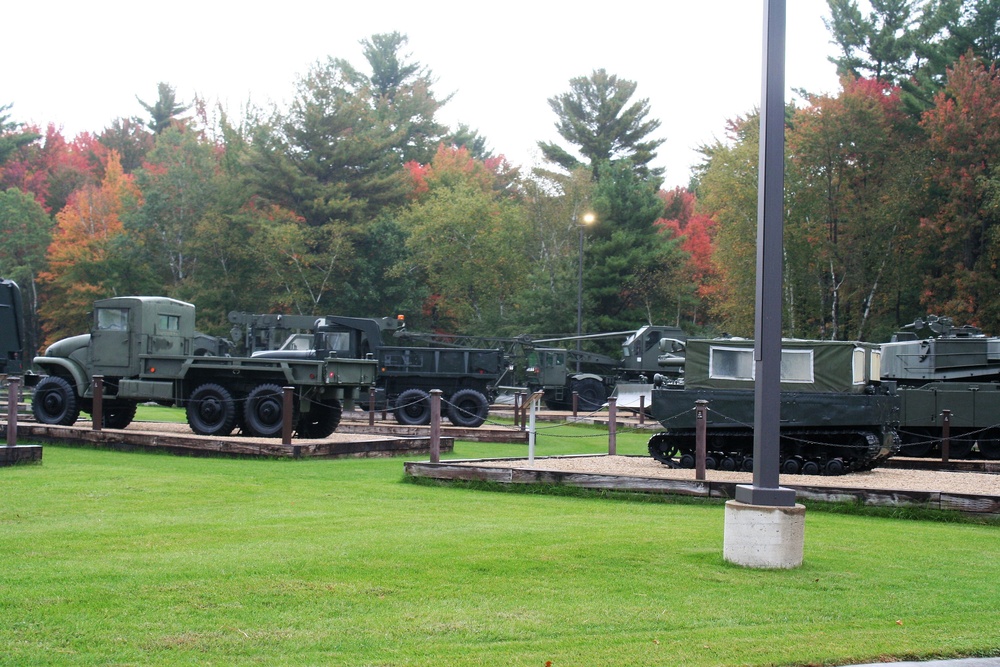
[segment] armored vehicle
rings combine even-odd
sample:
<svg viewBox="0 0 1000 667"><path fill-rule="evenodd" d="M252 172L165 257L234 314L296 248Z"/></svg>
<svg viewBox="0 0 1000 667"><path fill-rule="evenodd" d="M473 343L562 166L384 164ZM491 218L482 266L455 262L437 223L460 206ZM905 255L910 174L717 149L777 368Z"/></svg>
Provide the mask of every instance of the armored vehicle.
<svg viewBox="0 0 1000 667"><path fill-rule="evenodd" d="M488 416L490 403L496 398L498 382L509 369L502 350L490 348L402 346L385 344L382 334L397 332L405 326L405 318L360 318L341 316L312 317L281 315L250 315L242 313L230 313L229 320L235 324L247 327L247 344L268 346L284 338L279 349L258 349L251 354L256 359L355 359L372 358L377 362L376 391L376 408L391 409L397 422L407 425L425 425L431 421L430 390L442 390L443 410L453 425L470 428L480 427ZM290 328L307 328L309 333L287 333Z"/></svg>
<svg viewBox="0 0 1000 667"><path fill-rule="evenodd" d="M950 318L930 317L925 321L919 319L894 336L892 341L882 345L883 377L896 382L901 399L900 434L903 444L900 454L921 457L939 454L943 436L945 410L949 411L949 457L966 458L975 455L976 449L983 458L1000 459L1000 338L985 336L979 328L968 326L956 327Z"/></svg>
<svg viewBox="0 0 1000 667"><path fill-rule="evenodd" d="M898 418L898 400L891 385L880 382L880 354L877 346L858 342L787 340L782 343L780 408L781 412L780 471L786 474L819 474L836 475L873 468L897 452L899 445L895 428ZM706 468L752 471L754 406L754 341L742 339L703 339L687 341L683 384L655 377L652 398L652 415L666 430L651 437L648 451L656 460L673 467L695 467L695 401L708 400Z"/></svg>
<svg viewBox="0 0 1000 667"><path fill-rule="evenodd" d="M374 361L336 358L279 360L216 356L228 347L222 340L195 332L195 306L169 297L134 297L107 298L96 302L91 332L57 341L33 361L47 375L39 381L34 391L33 412L40 423L72 425L81 412L93 413L93 376L103 376L102 408L106 427L123 428L133 420L138 402L152 401L185 407L188 422L195 434L220 436L229 434L238 427L251 436L272 437L281 435L283 419L283 386L294 387L293 424L301 438L323 438L337 429L343 408L351 408L361 392L375 381Z"/></svg>

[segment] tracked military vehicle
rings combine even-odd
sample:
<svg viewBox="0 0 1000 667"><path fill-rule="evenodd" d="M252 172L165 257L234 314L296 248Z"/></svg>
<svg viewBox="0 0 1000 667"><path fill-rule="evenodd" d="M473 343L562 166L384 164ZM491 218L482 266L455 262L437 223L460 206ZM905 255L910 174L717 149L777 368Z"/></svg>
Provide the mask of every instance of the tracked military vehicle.
<svg viewBox="0 0 1000 667"><path fill-rule="evenodd" d="M884 378L896 381L901 399L900 434L903 444L900 454L919 457L940 455L946 409L949 414L949 457L966 458L979 454L986 459L1000 459L1000 338L985 336L979 328L968 326L956 327L950 318L940 318L932 315L925 320L919 319L894 336L892 341L882 345Z"/></svg>
<svg viewBox="0 0 1000 667"><path fill-rule="evenodd" d="M787 474L820 474L835 475L871 469L897 452L900 444L895 429L898 418L898 399L891 385L880 382L880 354L877 346L858 342L786 340L782 342L781 371L780 472ZM657 376L652 394L652 415L666 430L651 437L648 450L653 458L671 467L695 467L695 401L708 400L706 468L752 471L753 467L754 379L754 341L742 339L700 339L687 341L683 385Z"/></svg>

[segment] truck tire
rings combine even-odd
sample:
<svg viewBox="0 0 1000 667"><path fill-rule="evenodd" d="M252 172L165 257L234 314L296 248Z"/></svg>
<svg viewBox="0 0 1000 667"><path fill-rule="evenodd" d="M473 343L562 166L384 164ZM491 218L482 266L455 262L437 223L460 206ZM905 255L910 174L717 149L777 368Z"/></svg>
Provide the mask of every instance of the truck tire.
<svg viewBox="0 0 1000 667"><path fill-rule="evenodd" d="M136 403L129 401L106 402L103 407L103 426L112 429L124 429L131 423L135 416L137 407Z"/></svg>
<svg viewBox="0 0 1000 667"><path fill-rule="evenodd" d="M32 402L32 409L36 419L41 423L53 425L71 425L75 423L80 413L80 404L73 387L67 380L58 376L46 376L39 381L34 390Z"/></svg>
<svg viewBox="0 0 1000 667"><path fill-rule="evenodd" d="M394 415L398 423L404 425L426 425L430 423L431 412L430 405L430 395L425 391L415 388L410 388L400 393L395 401Z"/></svg>
<svg viewBox="0 0 1000 667"><path fill-rule="evenodd" d="M268 438L281 436L283 423L283 388L275 384L268 383L259 385L252 390L247 396L244 408L244 428L248 435ZM292 419L295 424L294 413Z"/></svg>
<svg viewBox="0 0 1000 667"><path fill-rule="evenodd" d="M606 389L601 382L593 378L585 378L575 382L572 389L578 393L578 409L584 411L595 411L601 409L607 401L607 394Z"/></svg>
<svg viewBox="0 0 1000 667"><path fill-rule="evenodd" d="M463 389L454 393L449 400L447 408L447 416L453 425L466 428L477 428L485 422L489 411L489 402L481 392L473 389Z"/></svg>
<svg viewBox="0 0 1000 667"><path fill-rule="evenodd" d="M236 423L237 413L235 402L231 394L226 388L214 383L206 383L197 387L189 397L186 408L187 420L191 428L196 434L212 436L225 436L231 433Z"/></svg>
<svg viewBox="0 0 1000 667"><path fill-rule="evenodd" d="M335 399L329 399L323 402L312 402L309 412L301 412L298 420L297 431L299 437L307 439L322 439L327 437L335 431L341 420L342 410L341 403Z"/></svg>

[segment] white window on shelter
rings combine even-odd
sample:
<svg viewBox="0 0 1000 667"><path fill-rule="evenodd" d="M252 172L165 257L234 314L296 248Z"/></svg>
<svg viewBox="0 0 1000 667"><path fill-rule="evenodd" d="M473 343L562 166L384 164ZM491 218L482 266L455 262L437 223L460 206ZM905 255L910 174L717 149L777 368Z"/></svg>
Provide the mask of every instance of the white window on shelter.
<svg viewBox="0 0 1000 667"><path fill-rule="evenodd" d="M791 383L814 383L813 350L783 349L781 356L780 381Z"/></svg>
<svg viewBox="0 0 1000 667"><path fill-rule="evenodd" d="M709 376L713 379L724 379L753 381L754 376L754 350L750 348L740 348L718 347L710 347Z"/></svg>

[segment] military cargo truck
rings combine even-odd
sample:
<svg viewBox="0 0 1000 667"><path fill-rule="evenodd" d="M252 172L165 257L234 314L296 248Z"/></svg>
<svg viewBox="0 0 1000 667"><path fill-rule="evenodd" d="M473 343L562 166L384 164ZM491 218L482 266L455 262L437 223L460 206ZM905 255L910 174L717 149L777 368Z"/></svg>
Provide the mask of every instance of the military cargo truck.
<svg viewBox="0 0 1000 667"><path fill-rule="evenodd" d="M360 318L341 316L312 317L288 315L253 315L242 313L229 313L230 322L248 328L245 337L247 346L266 345L282 340L280 348L253 351L254 359L273 359L372 358L377 362L376 391L376 408L392 410L397 422L407 425L424 425L430 422L430 390L442 390L442 411L455 426L473 428L481 426L488 416L490 403L495 399L499 382L508 369L502 350L485 348L402 346L384 344L383 334L398 331L406 325L402 318ZM307 328L309 333L288 333L290 328Z"/></svg>
<svg viewBox="0 0 1000 667"><path fill-rule="evenodd" d="M898 452L899 400L891 383L881 383L880 352L877 345L844 341L783 340L781 353L780 440L780 470L787 474L839 474L870 469ZM754 411L754 341L742 339L701 339L687 341L684 384L655 377L652 398L652 415L666 430L649 439L649 453L657 460L672 467L695 467L696 400L708 400L706 467L727 470L753 470Z"/></svg>
<svg viewBox="0 0 1000 667"><path fill-rule="evenodd" d="M272 360L217 355L227 347L222 340L195 332L195 306L169 297L114 297L96 302L90 333L59 340L33 361L46 374L36 385L33 401L34 415L41 423L71 425L82 412L93 412L93 376L103 376L102 408L106 427L123 429L134 419L137 403L150 401L185 407L188 422L195 434L223 436L238 428L250 436L273 437L281 435L283 415L283 386L295 388L293 425L302 438L325 438L337 428L343 408L351 408L360 391L374 383L375 363L369 360L328 358Z"/></svg>

